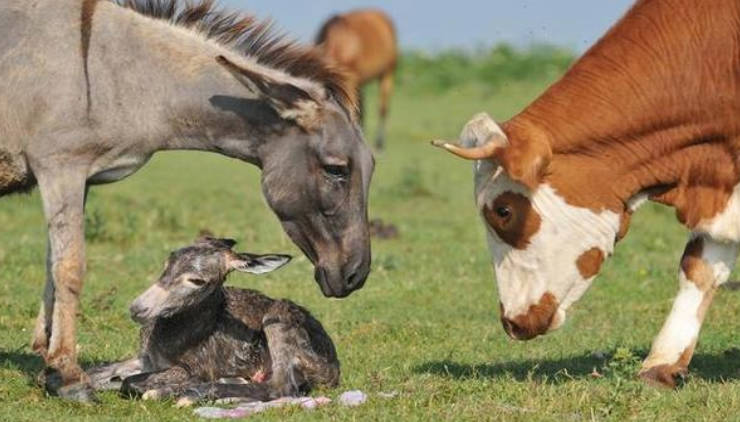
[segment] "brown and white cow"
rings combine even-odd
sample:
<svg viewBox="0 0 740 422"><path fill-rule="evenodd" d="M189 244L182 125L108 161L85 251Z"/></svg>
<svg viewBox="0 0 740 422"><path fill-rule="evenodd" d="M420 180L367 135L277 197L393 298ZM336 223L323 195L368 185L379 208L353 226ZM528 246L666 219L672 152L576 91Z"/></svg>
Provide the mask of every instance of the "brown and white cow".
<svg viewBox="0 0 740 422"><path fill-rule="evenodd" d="M632 212L647 199L674 206L679 220L692 231L681 262L678 297L644 364L640 376L659 385L675 386L675 377L686 372L707 309L718 286L726 281L736 261L740 236L740 4L737 0L641 0L555 84L522 112L500 126L481 113L465 126L459 143L434 142L458 156L475 161L475 200L485 224L499 291L502 322L510 337L524 340L552 331L564 323L567 309L583 295L599 271L604 258L611 254L615 244L626 234Z"/></svg>

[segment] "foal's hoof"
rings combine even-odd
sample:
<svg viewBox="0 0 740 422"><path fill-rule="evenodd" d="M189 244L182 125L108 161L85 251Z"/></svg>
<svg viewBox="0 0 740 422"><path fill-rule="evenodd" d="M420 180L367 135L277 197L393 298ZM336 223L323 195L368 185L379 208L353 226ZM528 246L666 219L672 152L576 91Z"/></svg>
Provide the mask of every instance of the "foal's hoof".
<svg viewBox="0 0 740 422"><path fill-rule="evenodd" d="M81 382L61 387L55 393L61 398L67 400L82 403L93 404L100 403L90 383L85 382Z"/></svg>
<svg viewBox="0 0 740 422"><path fill-rule="evenodd" d="M675 389L678 385L683 383L688 374L688 370L685 368L680 368L674 365L659 365L657 366L643 370L639 373L639 377L645 382L654 387L671 389Z"/></svg>
<svg viewBox="0 0 740 422"><path fill-rule="evenodd" d="M91 384L85 381L66 385L63 385L61 376L57 371L47 368L38 376L37 380L46 390L50 395L59 397L65 400L83 403L93 404L98 402L95 392Z"/></svg>

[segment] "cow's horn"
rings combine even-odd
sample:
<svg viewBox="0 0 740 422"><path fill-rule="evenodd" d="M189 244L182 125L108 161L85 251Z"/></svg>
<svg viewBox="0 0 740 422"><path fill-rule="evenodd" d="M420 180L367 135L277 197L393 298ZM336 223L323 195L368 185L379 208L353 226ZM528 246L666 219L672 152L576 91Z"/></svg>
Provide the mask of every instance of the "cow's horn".
<svg viewBox="0 0 740 422"><path fill-rule="evenodd" d="M501 143L491 140L478 147L467 148L454 143L442 140L435 140L430 143L437 147L442 148L461 158L471 160L480 160L493 158L497 150L502 147Z"/></svg>

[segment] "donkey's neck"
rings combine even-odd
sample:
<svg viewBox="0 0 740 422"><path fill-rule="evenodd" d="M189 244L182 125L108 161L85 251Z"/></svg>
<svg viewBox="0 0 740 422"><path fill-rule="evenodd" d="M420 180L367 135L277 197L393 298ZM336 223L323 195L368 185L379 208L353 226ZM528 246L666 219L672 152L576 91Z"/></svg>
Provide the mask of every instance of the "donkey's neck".
<svg viewBox="0 0 740 422"><path fill-rule="evenodd" d="M248 57L199 33L196 29L186 28L148 17L108 2L98 4L94 18L90 57L93 120L107 131L116 133L110 137L128 137L125 141L116 143L130 149L140 149L149 154L161 150L194 150L214 152L260 165L260 146L281 133L287 124L259 96L236 80L215 58L222 56L258 75L263 75L279 82L289 81L314 87L314 82L304 79L294 78L283 71L259 64L255 58Z"/></svg>
<svg viewBox="0 0 740 422"><path fill-rule="evenodd" d="M718 200L701 203L701 195L728 197L740 177L735 158L740 150L740 132L736 116L740 115L738 57L738 3L731 0L721 0L722 6L704 7L691 0L668 2L642 0L598 43L577 62L563 78L520 114L504 125L512 143L537 141L549 143L553 154L546 180L571 204L590 208L623 211L634 197L642 192L650 193L654 199L676 206L680 216L689 226L718 212Z"/></svg>

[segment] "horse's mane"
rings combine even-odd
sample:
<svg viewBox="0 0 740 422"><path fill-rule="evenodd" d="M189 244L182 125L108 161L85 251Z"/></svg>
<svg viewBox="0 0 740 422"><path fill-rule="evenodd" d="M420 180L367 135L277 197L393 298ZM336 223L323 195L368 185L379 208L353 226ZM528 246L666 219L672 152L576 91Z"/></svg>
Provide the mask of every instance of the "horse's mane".
<svg viewBox="0 0 740 422"><path fill-rule="evenodd" d="M199 0L194 2L189 0L108 0L118 5L152 18L163 20L175 25L191 29L254 59L260 64L281 70L293 76L313 80L321 84L348 110L355 110L354 96L349 94L343 74L326 62L314 48L302 46L280 34L276 34L271 28L271 21L258 19L252 15L224 10L218 6L214 0Z"/></svg>

